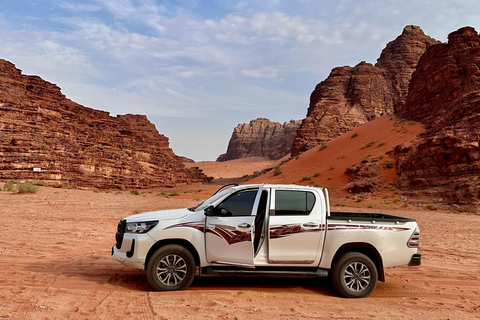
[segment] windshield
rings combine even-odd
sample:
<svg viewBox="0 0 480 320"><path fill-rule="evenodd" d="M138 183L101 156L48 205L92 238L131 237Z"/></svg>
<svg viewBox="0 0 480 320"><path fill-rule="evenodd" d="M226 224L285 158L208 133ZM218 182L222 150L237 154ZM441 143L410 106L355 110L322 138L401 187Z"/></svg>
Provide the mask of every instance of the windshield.
<svg viewBox="0 0 480 320"><path fill-rule="evenodd" d="M232 193L232 188L228 188L216 194L208 199L199 206L198 207L194 209L194 211L198 211L203 210L223 197L228 194Z"/></svg>

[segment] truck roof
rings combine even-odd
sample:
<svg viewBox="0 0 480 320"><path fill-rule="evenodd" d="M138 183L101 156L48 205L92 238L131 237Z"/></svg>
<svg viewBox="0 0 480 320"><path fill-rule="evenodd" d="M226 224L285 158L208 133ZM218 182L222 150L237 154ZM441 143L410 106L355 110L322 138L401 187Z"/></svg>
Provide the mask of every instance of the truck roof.
<svg viewBox="0 0 480 320"><path fill-rule="evenodd" d="M242 185L234 186L230 187L236 190L239 190L247 188L256 188L262 186L268 188L276 188L295 189L303 189L301 190L308 189L318 189L323 190L327 188L319 187L308 186L289 184L248 184L246 185Z"/></svg>

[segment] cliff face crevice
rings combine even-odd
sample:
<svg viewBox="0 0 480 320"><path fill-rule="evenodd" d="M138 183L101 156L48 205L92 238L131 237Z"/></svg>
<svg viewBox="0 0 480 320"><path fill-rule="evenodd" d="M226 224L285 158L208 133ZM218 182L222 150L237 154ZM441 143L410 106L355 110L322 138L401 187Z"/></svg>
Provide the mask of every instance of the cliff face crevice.
<svg viewBox="0 0 480 320"><path fill-rule="evenodd" d="M439 42L434 39L426 36L418 26L407 26L399 37L387 44L375 65L363 62L352 68L347 66L334 68L326 79L317 85L311 96L307 115L297 132L292 149L292 155L308 150L320 144L328 141L363 124L377 116L385 114L392 114L397 110L401 110L403 106L408 93L408 85L419 59L428 47Z"/></svg>
<svg viewBox="0 0 480 320"><path fill-rule="evenodd" d="M422 56L414 73L409 88L409 92L404 108L398 113L401 117L424 123L426 131L421 140L416 146L406 149L399 147L395 150L399 176L396 183L405 193L413 195L417 194L430 196L441 201L463 204L480 202L480 152L479 148L480 132L480 37L472 27L465 27L449 35L447 44L440 44L433 46Z"/></svg>
<svg viewBox="0 0 480 320"><path fill-rule="evenodd" d="M74 187L123 188L169 186L192 181L191 173L185 169L181 159L169 147L169 139L158 133L154 125L143 115L124 115L112 117L106 112L84 107L66 98L61 92L59 87L36 76L23 75L13 64L0 59L0 179L27 180L44 185Z"/></svg>
<svg viewBox="0 0 480 320"><path fill-rule="evenodd" d="M265 118L258 118L247 124L239 124L234 130L228 145L227 153L218 156L217 161L223 161L253 157L261 157L273 160L279 159L290 153L296 131L300 124L300 121L291 120L282 124L277 122L273 122Z"/></svg>

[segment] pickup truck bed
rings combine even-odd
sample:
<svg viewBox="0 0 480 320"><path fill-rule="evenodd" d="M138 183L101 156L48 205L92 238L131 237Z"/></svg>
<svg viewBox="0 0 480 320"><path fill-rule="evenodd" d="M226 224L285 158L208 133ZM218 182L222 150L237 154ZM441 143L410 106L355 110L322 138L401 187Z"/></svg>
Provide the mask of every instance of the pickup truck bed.
<svg viewBox="0 0 480 320"><path fill-rule="evenodd" d="M380 222L413 222L416 220L412 219L403 217L384 214L378 213L367 213L345 212L331 212L329 217L327 217L327 221L330 220L349 220L368 221L372 221L372 220Z"/></svg>

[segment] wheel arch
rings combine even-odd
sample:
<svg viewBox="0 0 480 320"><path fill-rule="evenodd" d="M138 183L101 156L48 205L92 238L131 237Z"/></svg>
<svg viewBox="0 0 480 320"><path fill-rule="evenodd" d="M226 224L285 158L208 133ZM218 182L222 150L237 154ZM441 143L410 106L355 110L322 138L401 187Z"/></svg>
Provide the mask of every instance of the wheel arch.
<svg viewBox="0 0 480 320"><path fill-rule="evenodd" d="M193 256L195 260L195 265L198 266L200 265L200 258L198 252L194 246L188 241L187 240L178 238L179 239L166 239L157 241L150 249L146 257L144 267L145 271L147 269L148 263L152 255L160 248L166 245L174 244L179 245L185 248L190 251Z"/></svg>
<svg viewBox="0 0 480 320"><path fill-rule="evenodd" d="M370 258L374 263L377 269L378 275L378 281L385 282L385 277L384 272L383 261L381 256L377 249L371 244L367 243L355 242L357 243L348 243L343 245L338 249L333 258L332 263L332 267L338 259L346 253L351 252L358 252L364 254Z"/></svg>

